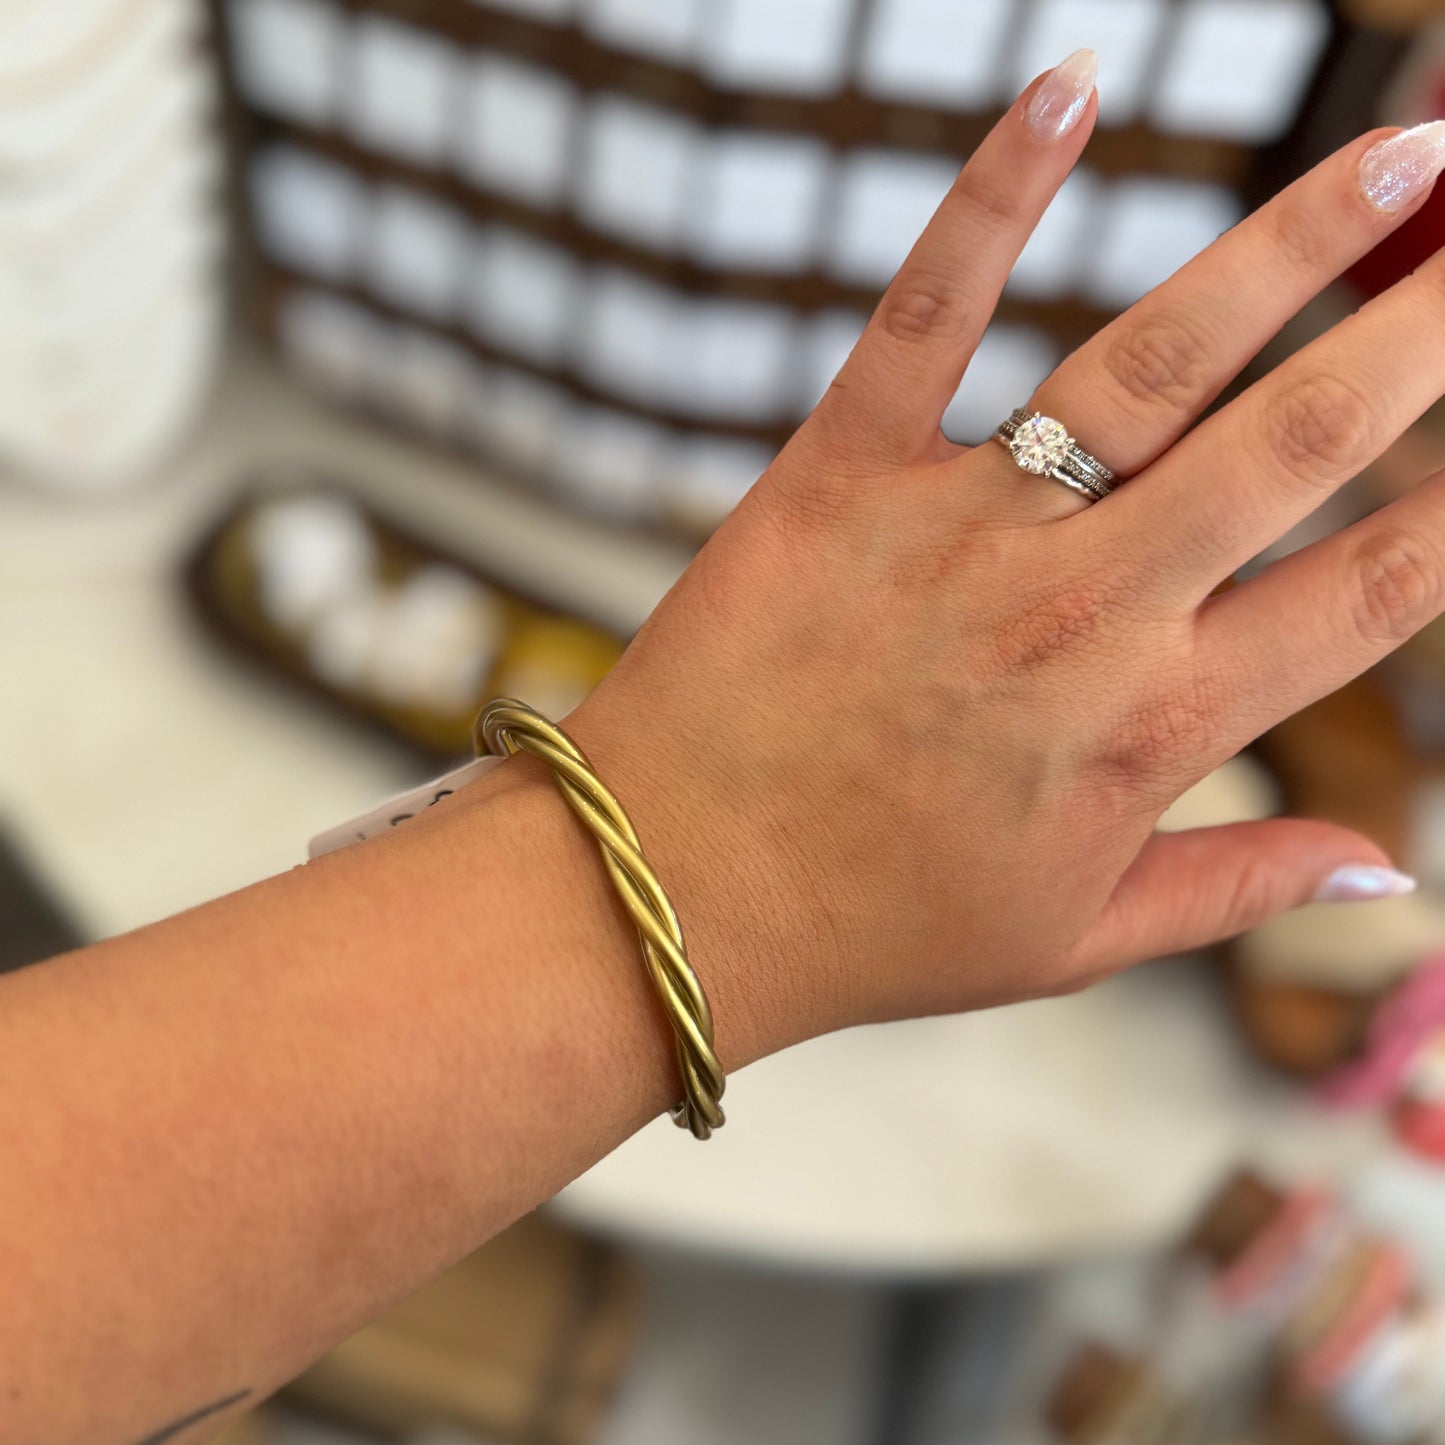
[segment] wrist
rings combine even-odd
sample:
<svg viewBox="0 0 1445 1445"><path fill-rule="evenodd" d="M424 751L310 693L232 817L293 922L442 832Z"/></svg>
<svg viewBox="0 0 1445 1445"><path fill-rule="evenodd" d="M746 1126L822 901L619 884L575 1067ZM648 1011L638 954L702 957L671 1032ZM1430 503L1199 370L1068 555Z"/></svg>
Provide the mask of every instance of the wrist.
<svg viewBox="0 0 1445 1445"><path fill-rule="evenodd" d="M547 767L538 760L519 753L458 794L470 839L460 845L483 897L500 889L514 906L509 910L517 919L510 965L536 975L547 997L541 1008L567 1018L565 1053L556 1074L574 1073L573 1086L586 1088L589 1077L625 1076L636 1084L627 1106L637 1114L626 1122L633 1128L676 1104L680 1090L672 1034L644 968L637 930L609 881L595 842L561 797Z"/></svg>
<svg viewBox="0 0 1445 1445"><path fill-rule="evenodd" d="M610 713L596 695L562 724L633 821L645 856L655 870L677 911L690 961L707 996L714 1018L716 1051L727 1072L808 1036L779 986L786 931L761 882L769 868L726 804L727 790L705 774L704 759L688 755L675 738ZM597 850L548 779L552 803L585 845L594 873L610 891ZM646 981L635 929L631 937L636 972ZM546 768L530 759L537 776L547 778Z"/></svg>

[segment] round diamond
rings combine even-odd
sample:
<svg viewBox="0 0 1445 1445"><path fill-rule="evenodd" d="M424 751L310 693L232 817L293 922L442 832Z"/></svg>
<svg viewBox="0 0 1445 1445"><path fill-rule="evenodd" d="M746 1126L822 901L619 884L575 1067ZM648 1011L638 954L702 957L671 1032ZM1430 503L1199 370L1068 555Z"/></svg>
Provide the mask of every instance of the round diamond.
<svg viewBox="0 0 1445 1445"><path fill-rule="evenodd" d="M1019 424L1009 448L1018 465L1034 475L1047 475L1061 465L1067 457L1070 439L1064 426L1051 418L1034 415Z"/></svg>

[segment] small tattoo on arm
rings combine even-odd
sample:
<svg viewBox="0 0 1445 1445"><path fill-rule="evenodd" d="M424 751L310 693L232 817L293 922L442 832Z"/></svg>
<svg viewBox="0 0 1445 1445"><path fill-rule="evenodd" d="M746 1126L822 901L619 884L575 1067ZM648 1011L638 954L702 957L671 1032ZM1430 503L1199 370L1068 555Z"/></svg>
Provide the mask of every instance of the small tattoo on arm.
<svg viewBox="0 0 1445 1445"><path fill-rule="evenodd" d="M144 1438L136 1445L163 1445L190 1427L246 1399L252 1392L248 1389L244 1389L202 1408Z"/></svg>

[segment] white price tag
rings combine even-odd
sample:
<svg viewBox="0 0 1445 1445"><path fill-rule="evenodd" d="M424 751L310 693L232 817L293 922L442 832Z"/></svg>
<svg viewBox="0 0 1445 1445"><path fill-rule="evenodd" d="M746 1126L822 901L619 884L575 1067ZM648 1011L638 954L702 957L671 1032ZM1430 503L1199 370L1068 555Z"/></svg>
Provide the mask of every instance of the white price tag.
<svg viewBox="0 0 1445 1445"><path fill-rule="evenodd" d="M494 756L486 756L474 760L432 781L397 795L364 814L313 837L308 844L308 858L313 859L384 832L423 811L479 777L504 759Z"/></svg>

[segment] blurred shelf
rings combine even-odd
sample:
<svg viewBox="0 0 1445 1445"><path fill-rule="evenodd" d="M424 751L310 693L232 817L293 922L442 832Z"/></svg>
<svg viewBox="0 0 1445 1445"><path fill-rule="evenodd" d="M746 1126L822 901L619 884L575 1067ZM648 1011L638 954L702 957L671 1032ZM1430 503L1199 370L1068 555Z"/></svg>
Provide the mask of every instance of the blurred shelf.
<svg viewBox="0 0 1445 1445"><path fill-rule="evenodd" d="M703 121L809 135L824 135L837 144L892 144L939 149L960 156L970 154L1006 108L1000 104L969 112L879 98L851 84L822 95L790 93L777 88L737 88L699 73L695 68L612 46L581 29L475 5L457 5L447 0L360 0L359 8L446 36L463 46L480 46L539 64L566 76L582 91L621 88L633 95ZM1236 183L1249 173L1255 152L1251 146L1212 137L1164 134L1142 124L1102 125L1091 143L1091 163L1106 175L1155 171L1202 180Z"/></svg>
<svg viewBox="0 0 1445 1445"><path fill-rule="evenodd" d="M93 937L123 931L292 866L303 859L310 835L423 778L408 754L263 681L217 649L195 622L179 574L197 539L241 485L272 469L280 482L295 465L327 475L497 576L631 633L686 563L687 549L586 522L514 487L495 485L478 469L326 410L250 349L233 354L205 418L179 455L124 496L66 497L0 475L0 633L6 638L7 703L0 717L0 814Z"/></svg>
<svg viewBox="0 0 1445 1445"><path fill-rule="evenodd" d="M412 163L357 144L343 134L258 115L250 119L259 141L290 143L324 156L371 180L397 182L455 208L459 213L486 224L502 224L590 263L618 267L687 295L785 306L803 314L835 309L871 314L884 287L837 280L817 268L786 275L773 270L750 272L708 266L675 251L664 251L599 230L570 212L544 208L498 192L480 190L475 183L451 171ZM1114 318L1118 310L1069 296L1056 300L1030 300L1007 294L1000 299L996 320L1039 326L1058 334L1067 345L1078 345ZM958 162L983 138L981 134L944 152ZM1243 169L1231 170L1225 180L1240 184L1249 173ZM1098 174L1110 174L1090 150L1089 165ZM526 365L524 358L508 355L509 363ZM268 269L285 275L285 268L270 262ZM578 382L568 373L567 383L577 388ZM316 285L316 278L295 278Z"/></svg>

